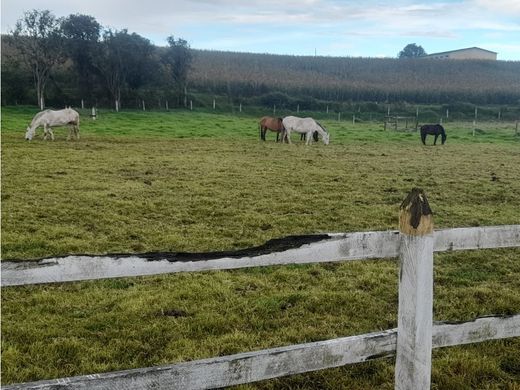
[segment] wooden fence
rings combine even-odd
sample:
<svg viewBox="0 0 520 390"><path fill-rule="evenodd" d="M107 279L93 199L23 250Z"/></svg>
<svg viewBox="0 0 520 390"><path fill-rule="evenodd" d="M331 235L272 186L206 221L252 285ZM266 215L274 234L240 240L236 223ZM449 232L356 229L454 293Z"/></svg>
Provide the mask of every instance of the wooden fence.
<svg viewBox="0 0 520 390"><path fill-rule="evenodd" d="M426 198L421 190L413 190L401 206L399 231L333 234L306 236L308 243L280 251L265 253L266 248L259 247L254 255L244 256L228 253L199 256L192 254L163 254L96 256L72 256L42 260L37 262L2 262L2 286L8 286L166 273L278 265L399 257L400 265L398 328L385 331L207 359L177 364L119 371L5 386L4 389L178 389L205 389L236 385L355 363L396 354L395 389L421 389L430 387L431 349L497 339L520 336L520 314L498 317L485 317L462 323L432 323L433 287L433 252L493 248L520 247L520 225L450 229L434 231L431 214Z"/></svg>

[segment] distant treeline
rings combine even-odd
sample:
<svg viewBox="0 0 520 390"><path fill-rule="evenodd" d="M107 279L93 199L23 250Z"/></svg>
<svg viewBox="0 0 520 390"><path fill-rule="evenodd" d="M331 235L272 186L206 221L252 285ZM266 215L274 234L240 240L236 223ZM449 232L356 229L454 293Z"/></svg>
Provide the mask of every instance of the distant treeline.
<svg viewBox="0 0 520 390"><path fill-rule="evenodd" d="M520 62L463 60L456 60L325 57L296 56L193 50L184 39L167 37L168 46L158 47L142 36L123 30L115 31L103 28L93 17L85 15L71 15L66 18L57 18L49 11L33 11L24 13L11 35L2 35L2 101L3 105L28 104L55 107L69 105L77 107L83 102L85 107L141 108L145 103L147 108L170 107L212 107L214 97L232 108L239 105L292 110L324 111L326 107L338 112L360 110L363 103L363 111L384 112L386 105L470 105L520 106Z"/></svg>

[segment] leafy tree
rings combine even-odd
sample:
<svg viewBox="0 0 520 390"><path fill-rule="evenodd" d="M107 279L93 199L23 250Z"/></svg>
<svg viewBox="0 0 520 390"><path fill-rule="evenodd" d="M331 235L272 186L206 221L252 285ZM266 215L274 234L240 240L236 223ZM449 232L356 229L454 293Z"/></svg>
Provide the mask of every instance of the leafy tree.
<svg viewBox="0 0 520 390"><path fill-rule="evenodd" d="M415 58L425 56L426 54L425 50L421 46L414 43L412 43L405 46L398 56L400 58Z"/></svg>
<svg viewBox="0 0 520 390"><path fill-rule="evenodd" d="M187 94L188 74L192 63L193 57L192 52L187 41L180 38L176 40L173 35L166 38L169 46L163 57L163 61L166 65L171 79L171 83L180 101L181 96L184 96L184 106L187 107Z"/></svg>
<svg viewBox="0 0 520 390"><path fill-rule="evenodd" d="M77 14L69 16L61 22L61 27L63 34L66 39L66 48L68 56L72 59L78 79L79 92L82 96L86 96L93 100L93 92L95 69L93 63L100 37L101 26L94 17L86 15Z"/></svg>
<svg viewBox="0 0 520 390"><path fill-rule="evenodd" d="M50 76L50 72L56 65L64 60L63 51L63 41L60 26L60 21L48 10L33 10L24 13L23 17L17 21L15 30L13 32L13 43L22 55L24 60L32 72L36 90L38 104L42 110L45 106L44 99L45 89Z"/></svg>
<svg viewBox="0 0 520 390"><path fill-rule="evenodd" d="M113 31L109 29L104 32L99 51L95 57L95 66L103 77L115 103L115 108L117 112L121 107L121 98L122 90L127 86L133 89L137 89L145 84L152 65L151 63L153 48L149 40L135 33L129 34L126 29L119 31Z"/></svg>

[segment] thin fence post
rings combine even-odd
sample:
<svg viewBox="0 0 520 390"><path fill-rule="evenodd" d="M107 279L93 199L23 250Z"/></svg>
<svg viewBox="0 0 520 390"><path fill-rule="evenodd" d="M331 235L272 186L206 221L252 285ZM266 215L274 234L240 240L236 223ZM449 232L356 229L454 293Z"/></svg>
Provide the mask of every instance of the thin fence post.
<svg viewBox="0 0 520 390"><path fill-rule="evenodd" d="M96 120L96 118L97 116L95 107L92 107L91 112L91 116L92 120Z"/></svg>
<svg viewBox="0 0 520 390"><path fill-rule="evenodd" d="M215 110L216 106L216 102L214 98L213 100L213 110Z"/></svg>
<svg viewBox="0 0 520 390"><path fill-rule="evenodd" d="M168 100L166 100L165 103L165 107L167 111L169 111Z"/></svg>
<svg viewBox="0 0 520 390"><path fill-rule="evenodd" d="M84 109L84 101L85 100L81 99L81 108Z"/></svg>
<svg viewBox="0 0 520 390"><path fill-rule="evenodd" d="M399 227L401 240L399 254L400 260L399 287L398 329L397 340L395 378L395 390L402 390L429 389L431 378L432 324L433 300L433 222L432 213L425 195L421 189L413 188L401 205L399 216Z"/></svg>
<svg viewBox="0 0 520 390"><path fill-rule="evenodd" d="M193 109L193 102L194 101L190 100L190 111L194 110Z"/></svg>
<svg viewBox="0 0 520 390"><path fill-rule="evenodd" d="M341 113L338 113L338 122L341 121Z"/></svg>
<svg viewBox="0 0 520 390"><path fill-rule="evenodd" d="M145 105L145 101L143 99L142 102L142 107L143 111L146 111Z"/></svg>
<svg viewBox="0 0 520 390"><path fill-rule="evenodd" d="M239 111L241 114L242 110L242 103L240 103L239 106Z"/></svg>
<svg viewBox="0 0 520 390"><path fill-rule="evenodd" d="M276 106L274 103L273 108L273 115L276 115Z"/></svg>
<svg viewBox="0 0 520 390"><path fill-rule="evenodd" d="M300 109L299 104L297 106L297 113L299 113Z"/></svg>
<svg viewBox="0 0 520 390"><path fill-rule="evenodd" d="M355 114L353 114L352 119L352 124L355 125Z"/></svg>

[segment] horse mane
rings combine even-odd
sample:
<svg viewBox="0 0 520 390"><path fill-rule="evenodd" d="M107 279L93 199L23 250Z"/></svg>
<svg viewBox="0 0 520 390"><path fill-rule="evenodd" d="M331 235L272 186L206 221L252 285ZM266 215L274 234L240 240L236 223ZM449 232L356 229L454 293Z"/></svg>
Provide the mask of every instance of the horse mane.
<svg viewBox="0 0 520 390"><path fill-rule="evenodd" d="M317 121L315 119L316 124L326 133L328 133L326 129L325 129L323 125L322 125Z"/></svg>

